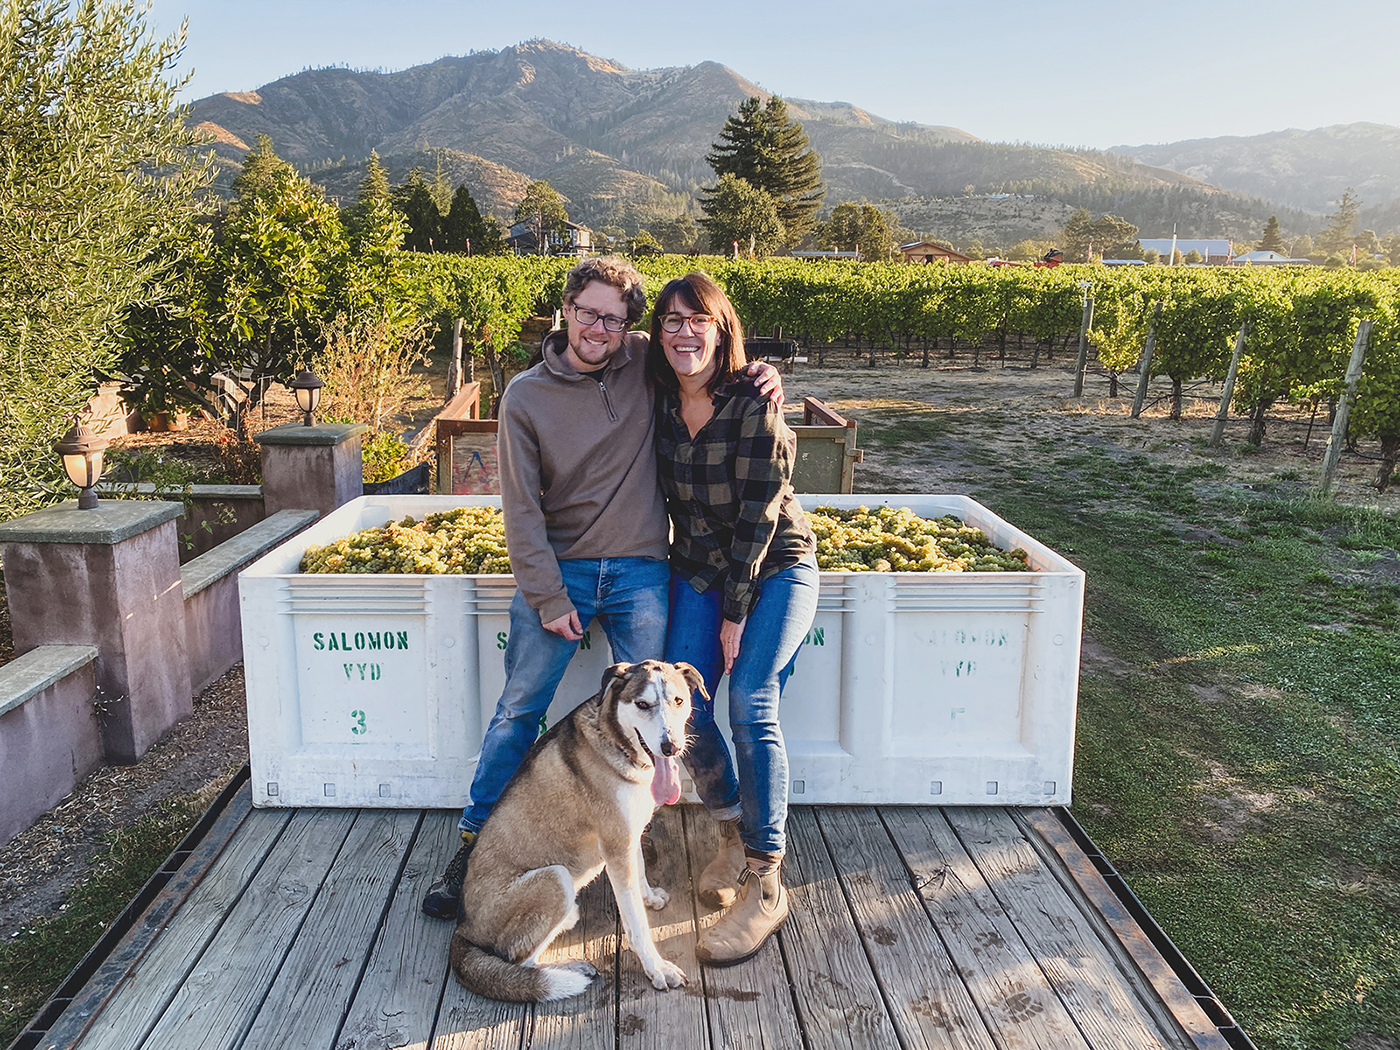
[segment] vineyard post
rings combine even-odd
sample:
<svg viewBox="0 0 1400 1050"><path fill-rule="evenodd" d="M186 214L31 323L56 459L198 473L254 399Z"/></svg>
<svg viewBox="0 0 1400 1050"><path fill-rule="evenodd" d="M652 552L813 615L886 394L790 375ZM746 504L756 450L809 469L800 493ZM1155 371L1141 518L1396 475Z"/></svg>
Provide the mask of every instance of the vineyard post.
<svg viewBox="0 0 1400 1050"><path fill-rule="evenodd" d="M1373 321L1364 318L1360 323L1345 377L1345 390L1339 402L1324 457L1322 476L1318 491L1323 496L1329 495L1345 438L1350 405L1354 397L1361 372Z"/></svg>
<svg viewBox="0 0 1400 1050"><path fill-rule="evenodd" d="M448 371L446 390L446 398L449 402L459 391L463 384L462 369L462 355L463 347L462 336L463 318L459 317L454 320L452 343L452 355Z"/></svg>
<svg viewBox="0 0 1400 1050"><path fill-rule="evenodd" d="M1146 396L1150 378L1150 369L1155 343L1155 333L1156 325L1163 308L1163 301L1158 301L1153 314L1146 337L1141 365L1141 372L1130 418L1139 418Z"/></svg>
<svg viewBox="0 0 1400 1050"><path fill-rule="evenodd" d="M1221 397L1211 437L1208 443L1209 447L1217 447L1221 444L1241 358L1246 339L1249 322L1245 319L1238 333L1222 391Z"/></svg>
<svg viewBox="0 0 1400 1050"><path fill-rule="evenodd" d="M1075 376L1074 397L1080 397L1083 393L1084 376L1087 365L1087 355L1088 349L1087 334L1092 326L1094 303L1091 292L1086 292L1078 344L1078 355L1075 370Z"/></svg>

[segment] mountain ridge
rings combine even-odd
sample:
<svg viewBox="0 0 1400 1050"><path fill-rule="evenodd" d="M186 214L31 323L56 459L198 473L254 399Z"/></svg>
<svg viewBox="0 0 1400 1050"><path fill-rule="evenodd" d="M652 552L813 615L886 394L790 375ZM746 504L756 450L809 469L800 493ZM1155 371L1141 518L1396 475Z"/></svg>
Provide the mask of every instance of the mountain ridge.
<svg viewBox="0 0 1400 1050"><path fill-rule="evenodd" d="M1311 129L1291 128L1249 136L1220 136L1149 145L1112 147L1110 151L1148 163L1165 166L1237 192L1267 197L1279 203L1319 213L1329 212L1345 190L1351 187L1364 202L1378 207L1400 198L1400 127L1363 121ZM1339 166L1338 153L1344 154L1349 163Z"/></svg>
<svg viewBox="0 0 1400 1050"><path fill-rule="evenodd" d="M192 103L191 122L203 125L225 166L235 165L260 134L269 135L279 153L339 197L354 194L353 172L374 149L395 174L404 163L445 160L488 210L507 217L531 180L544 177L571 202L570 216L591 225L635 226L695 210L695 192L714 180L705 158L725 121L750 95L765 99L772 93L718 62L638 71L571 47L536 38L499 51L475 52L387 73L333 68L303 71L251 90L207 96ZM1183 222L1208 227L1227 212L1229 229L1203 228L1193 235L1243 235L1261 228L1271 203L1235 198L1171 164L1092 150L988 143L957 127L890 121L855 104L784 97L822 159L828 207L845 199L890 202L996 193L1048 193L1132 211L1154 224L1169 206L1184 214ZM1280 210L1280 219L1302 228L1308 218Z"/></svg>

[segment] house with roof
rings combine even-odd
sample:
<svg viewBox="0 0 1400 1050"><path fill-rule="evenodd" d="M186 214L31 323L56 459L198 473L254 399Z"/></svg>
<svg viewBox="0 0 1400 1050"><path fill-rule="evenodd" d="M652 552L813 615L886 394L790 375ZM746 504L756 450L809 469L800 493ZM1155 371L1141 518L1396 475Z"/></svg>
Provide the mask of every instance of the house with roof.
<svg viewBox="0 0 1400 1050"><path fill-rule="evenodd" d="M1223 265L1228 263L1232 257L1232 242L1227 239L1196 239L1176 238L1175 248L1183 257L1194 251L1199 253L1207 265ZM1169 261L1173 245L1172 237L1160 238L1139 239L1139 244L1144 251L1151 249L1157 251L1162 259Z"/></svg>
<svg viewBox="0 0 1400 1050"><path fill-rule="evenodd" d="M970 257L933 242L925 240L899 246L898 250L903 256L906 263L931 264L937 262L942 262L966 264L973 261Z"/></svg>
<svg viewBox="0 0 1400 1050"><path fill-rule="evenodd" d="M1254 250L1235 256L1231 261L1231 265L1250 266L1301 265L1317 265L1307 258L1292 258L1274 251Z"/></svg>
<svg viewBox="0 0 1400 1050"><path fill-rule="evenodd" d="M573 255L582 258L593 252L592 231L588 228L568 221L563 233L551 232L547 234L546 255ZM522 221L511 225L506 242L516 255L538 254L538 243L533 224Z"/></svg>

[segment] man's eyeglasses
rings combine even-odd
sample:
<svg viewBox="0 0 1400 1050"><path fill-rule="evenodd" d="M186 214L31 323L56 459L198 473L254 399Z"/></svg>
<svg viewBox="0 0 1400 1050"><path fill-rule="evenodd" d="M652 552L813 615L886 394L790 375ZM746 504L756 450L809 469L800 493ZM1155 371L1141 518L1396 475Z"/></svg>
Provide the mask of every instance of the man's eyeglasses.
<svg viewBox="0 0 1400 1050"><path fill-rule="evenodd" d="M591 327L600 320L607 331L616 333L624 331L628 326L628 318L604 315L588 309L575 306L572 309L574 318L583 328Z"/></svg>
<svg viewBox="0 0 1400 1050"><path fill-rule="evenodd" d="M660 322L662 329L668 333L678 333L685 324L689 323L691 331L698 334L705 334L715 323L715 317L705 314L682 315L677 313L670 313L662 316Z"/></svg>

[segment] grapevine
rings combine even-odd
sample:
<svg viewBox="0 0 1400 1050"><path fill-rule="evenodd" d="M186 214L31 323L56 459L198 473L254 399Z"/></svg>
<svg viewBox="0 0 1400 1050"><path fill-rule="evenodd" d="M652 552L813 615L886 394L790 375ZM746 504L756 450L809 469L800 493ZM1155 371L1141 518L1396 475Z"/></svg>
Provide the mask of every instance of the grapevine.
<svg viewBox="0 0 1400 1050"><path fill-rule="evenodd" d="M952 515L923 520L907 508L880 507L873 511L863 506L850 511L821 506L806 515L817 540L817 563L821 570L851 572L1030 572L1027 553L1019 548L1008 552L996 548L979 529L967 525Z"/></svg>

